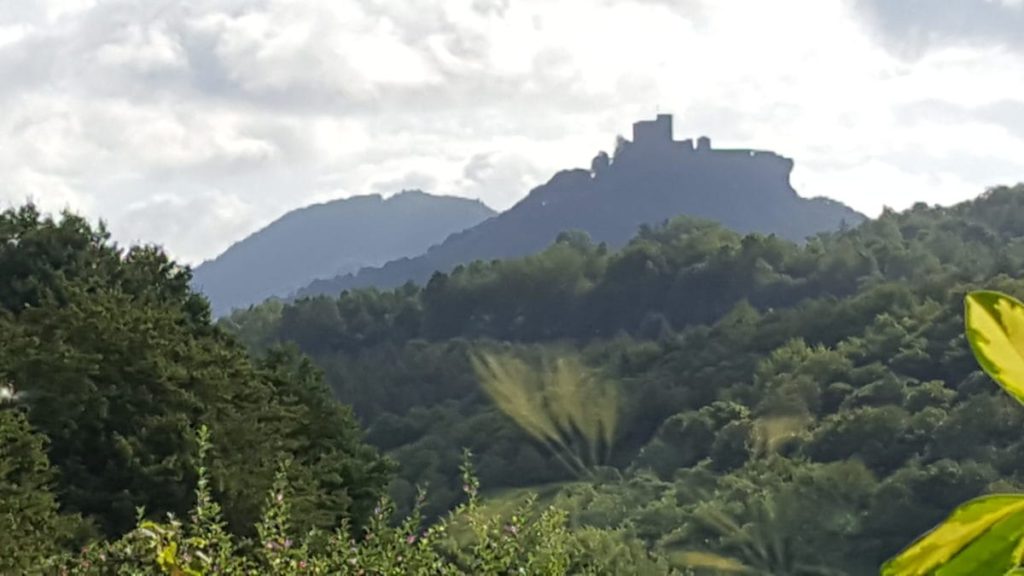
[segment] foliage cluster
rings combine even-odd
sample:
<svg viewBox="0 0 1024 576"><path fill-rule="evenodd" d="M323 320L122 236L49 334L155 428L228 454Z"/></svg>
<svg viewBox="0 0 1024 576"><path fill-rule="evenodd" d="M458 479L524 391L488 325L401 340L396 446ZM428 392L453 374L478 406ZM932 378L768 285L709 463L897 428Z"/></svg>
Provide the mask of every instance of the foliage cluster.
<svg viewBox="0 0 1024 576"><path fill-rule="evenodd" d="M882 576L912 576L935 573L953 576L960 575L987 574L1011 576L1024 573L1024 492L989 495L975 499L959 507L938 526L909 546L882 567ZM965 302L965 321L967 336L974 354L982 368L1012 396L1024 403L1024 303L1003 293L992 291L976 291L967 295Z"/></svg>
<svg viewBox="0 0 1024 576"><path fill-rule="evenodd" d="M151 518L173 513L182 516L192 507L197 447L191 430L206 425L218 442L208 461L210 489L222 503L226 531L250 536L272 482L280 453L293 459L288 473L296 524L302 529L335 527L343 519L361 529L384 491L394 465L362 440L362 433L350 409L335 401L314 365L291 348L275 347L254 359L234 338L212 324L206 302L189 289L189 273L152 246L124 250L109 241L106 231L70 214L54 219L29 206L0 213L0 442L0 573L17 572L26 558L106 537L118 537L135 527L139 507Z"/></svg>
<svg viewBox="0 0 1024 576"><path fill-rule="evenodd" d="M0 214L0 398L0 573L7 574L401 574L617 574L638 567L650 574L671 574L666 561L652 558L642 543L626 531L590 529L570 532L564 513L523 498L510 510L482 505L478 483L467 467L462 468L462 499L444 519L424 521L418 505L398 523L385 490L393 465L365 443L351 411L331 397L318 369L291 346L270 346L253 358L234 338L212 324L205 302L188 289L189 273L152 248L119 249L103 231L68 213L55 220L29 206ZM572 387L579 363L563 363L561 395L583 392Z"/></svg>
<svg viewBox="0 0 1024 576"><path fill-rule="evenodd" d="M305 533L295 530L286 462L281 465L267 497L264 511L252 538L239 538L228 532L221 510L211 492L205 460L210 447L209 431L202 427L199 436L198 479L193 510L183 521L171 516L165 521L144 520L122 538L85 547L79 553L36 557L37 564L25 567L26 573L37 570L70 575L101 575L108 574L202 576L209 574L298 576L307 574L358 575L375 574L414 575L603 574L616 567L616 560L592 553L594 543L620 545L624 542L608 532L595 542L592 532L578 537L567 530L564 515L551 507L538 513L528 498L509 514L495 514L482 508L478 496L478 483L471 470L467 453L462 476L466 499L442 521L425 528L417 510L398 524L390 522L392 508L386 497L378 503L364 531L356 532L345 522L332 532L314 528ZM665 566L659 574L670 574Z"/></svg>
<svg viewBox="0 0 1024 576"><path fill-rule="evenodd" d="M407 508L417 483L432 486L426 514L441 514L458 499L458 486L452 484L463 445L478 453L480 479L497 494L539 486L568 511L571 527L626 530L664 557L683 560L704 553L721 554L781 575L825 566L843 573L868 574L962 501L987 493L1016 490L1024 481L1023 413L980 372L963 339L963 295L981 287L1024 296L1024 186L994 189L976 200L946 209L921 205L798 245L759 235L739 236L712 225L682 219L642 231L625 249L612 253L576 234L564 234L548 252L522 260L473 264L434 277L428 285L383 292L364 290L236 314L222 323L255 349L287 340L313 356L337 396L352 405L368 428L368 440L401 463L391 494ZM597 477L567 471L553 451L500 409L473 375L474 352L497 347L523 361L567 351L618 385L618 410L613 447ZM770 542L759 528L771 521Z"/></svg>

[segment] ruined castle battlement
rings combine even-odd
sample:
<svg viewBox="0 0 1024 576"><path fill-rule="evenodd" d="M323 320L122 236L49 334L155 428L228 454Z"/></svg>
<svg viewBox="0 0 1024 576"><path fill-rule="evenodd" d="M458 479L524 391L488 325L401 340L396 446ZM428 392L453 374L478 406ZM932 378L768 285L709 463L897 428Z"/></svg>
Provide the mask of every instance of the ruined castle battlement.
<svg viewBox="0 0 1024 576"><path fill-rule="evenodd" d="M672 115L668 114L658 114L655 120L639 121L633 124L633 142L671 142L673 138L673 126Z"/></svg>
<svg viewBox="0 0 1024 576"><path fill-rule="evenodd" d="M623 152L630 150L626 155L643 157L664 159L666 155L678 158L698 154L709 160L713 158L735 160L756 161L791 168L792 162L788 159L769 151L745 149L713 149L710 138L702 136L695 140L691 139L676 141L673 134L673 116L669 114L658 114L654 120L643 120L633 124L632 141L623 141Z"/></svg>

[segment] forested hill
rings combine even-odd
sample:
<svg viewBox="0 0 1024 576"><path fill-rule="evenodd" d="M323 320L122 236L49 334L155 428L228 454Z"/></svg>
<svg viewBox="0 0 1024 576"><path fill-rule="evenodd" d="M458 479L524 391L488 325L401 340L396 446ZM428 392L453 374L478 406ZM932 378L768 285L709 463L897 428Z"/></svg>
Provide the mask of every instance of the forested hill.
<svg viewBox="0 0 1024 576"><path fill-rule="evenodd" d="M280 340L295 342L315 358L338 397L354 405L371 442L400 461L399 478L391 492L410 501L415 483L430 483L432 512L444 511L458 493L454 482L462 446L476 452L483 486L501 490L530 486L569 511L573 525L623 529L666 557L697 549L726 555L775 575L781 566L825 567L844 574L877 574L879 564L968 498L992 491L1024 489L1024 411L979 371L963 338L962 298L967 290L986 287L1024 296L1024 186L993 189L976 200L945 209L920 204L802 244L759 234L743 236L714 224L684 219L645 229L617 252L570 233L540 254L516 260L473 263L433 277L424 288L409 285L393 291L364 290L254 308L222 323L255 349ZM564 419L583 418L598 407L609 432L596 450L575 442L577 432L553 442ZM572 357L614 385L614 393L582 394L564 387L576 365ZM512 359L484 365L506 387L495 394L475 359L481 350ZM526 366L557 367L551 389Z"/></svg>
<svg viewBox="0 0 1024 576"><path fill-rule="evenodd" d="M802 244L763 234L740 235L712 222L681 217L659 226L641 226L638 234L621 250L610 250L578 232L563 232L547 250L527 258L476 262L455 268L450 274L436 272L423 287L411 284L389 291L371 289L348 291L338 297L322 296L305 298L284 306L274 303L226 318L222 324L240 330L251 345L287 339L308 351L357 351L384 343L398 344L421 339L483 338L531 342L561 339L591 340L619 335L650 336L716 321L740 304L776 314L815 299L851 297L874 285L946 278L952 281L975 281L1001 274L1017 275L1017 264L1024 255L1024 190L1021 186L991 190L976 200L947 208L918 204L904 212L885 211L880 217L848 230L817 236Z"/></svg>
<svg viewBox="0 0 1024 576"><path fill-rule="evenodd" d="M563 231L578 230L587 233L595 243L605 243L614 248L623 246L643 224L655 225L680 214L718 222L729 229L742 233L761 232L800 242L817 233L859 223L865 217L842 204L825 198L803 199L792 189L789 178L794 162L770 152L713 149L708 139L673 141L670 115L661 115L657 120L635 124L633 141L621 140L613 158L601 152L594 160L590 170L577 169L559 172L547 183L531 191L524 200L500 215L452 237L417 257L400 259L376 268L366 268L357 273L315 282L298 292L299 296L339 293L343 290L364 287L394 288L408 281L424 282L436 271L449 271L458 265L474 261L520 257L541 251Z"/></svg>
<svg viewBox="0 0 1024 576"><path fill-rule="evenodd" d="M259 231L233 245L221 255L198 266L194 272L193 285L208 298L216 316L263 301L271 297L285 297L316 279L332 277L399 258L417 255L452 234L473 226L493 216L494 212L479 201L453 197L435 196L418 191L404 191L386 199L378 195L361 196L318 204L290 212Z"/></svg>

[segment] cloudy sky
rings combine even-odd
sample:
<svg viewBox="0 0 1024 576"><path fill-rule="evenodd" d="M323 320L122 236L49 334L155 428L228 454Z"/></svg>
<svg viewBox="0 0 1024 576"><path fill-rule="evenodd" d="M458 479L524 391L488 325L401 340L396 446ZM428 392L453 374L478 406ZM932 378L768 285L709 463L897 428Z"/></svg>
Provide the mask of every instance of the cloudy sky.
<svg viewBox="0 0 1024 576"><path fill-rule="evenodd" d="M392 193L408 187L481 199L496 209L505 209L560 168L586 166L598 150L612 150L616 134L628 134L632 121L671 111L678 138L708 134L716 145L771 149L795 159L794 186L804 196L831 196L871 215L918 201L947 204L974 196L991 186L1024 180L1024 0L0 0L0 205L33 201L50 211L67 207L107 222L119 242L158 242L183 261L197 263L296 206L355 194Z"/></svg>

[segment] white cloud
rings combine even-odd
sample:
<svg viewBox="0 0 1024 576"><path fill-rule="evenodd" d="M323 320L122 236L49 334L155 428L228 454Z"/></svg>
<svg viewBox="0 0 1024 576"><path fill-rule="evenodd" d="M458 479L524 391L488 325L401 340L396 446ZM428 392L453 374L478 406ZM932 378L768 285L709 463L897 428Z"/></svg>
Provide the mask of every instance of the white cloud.
<svg viewBox="0 0 1024 576"><path fill-rule="evenodd" d="M878 160L870 160L855 167L826 168L813 171L798 167L794 172L794 185L798 187L815 188L827 186L835 191L837 196L842 196L851 207L864 212L877 213L883 206L899 210L907 208L916 202L947 205L962 200L965 194L975 195L980 192L975 188L978 183L966 181L954 173L941 170L922 174L906 171L897 166ZM906 194L909 189L914 194Z"/></svg>
<svg viewBox="0 0 1024 576"><path fill-rule="evenodd" d="M163 69L179 69L186 66L185 56L178 40L169 34L164 23L160 22L156 27L145 27L135 24L125 27L113 41L104 44L95 52L96 60L101 66L121 67L143 72L148 72Z"/></svg>
<svg viewBox="0 0 1024 576"><path fill-rule="evenodd" d="M14 24L12 25L0 25L0 48L2 48L6 45L15 43L21 40L28 35L31 30L30 26L26 24Z"/></svg>
<svg viewBox="0 0 1024 576"><path fill-rule="evenodd" d="M476 154L470 158L463 168L461 178L456 182L458 193L467 197L486 198L489 204L497 209L507 209L523 197L522 191L528 189L537 181L547 176L525 156L498 152Z"/></svg>
<svg viewBox="0 0 1024 576"><path fill-rule="evenodd" d="M478 198L504 209L560 168L585 167L599 149L611 150L616 133L628 134L631 121L673 111L680 136L710 135L717 145L770 148L796 159L795 185L803 195L828 195L874 215L885 203L900 208L919 200L948 203L976 195L992 184L1024 181L1024 46L1006 32L1021 3L1003 0L954 0L958 16L971 27L960 29L941 17L908 21L879 0L484 0L212 0L201 2L11 0L0 7L0 174L0 201L11 204L32 196L47 209L70 207L107 220L121 241L154 241L189 263L204 259L293 207L351 194L396 192L405 186Z"/></svg>
<svg viewBox="0 0 1024 576"><path fill-rule="evenodd" d="M247 233L246 223L252 216L249 212L250 206L236 195L218 189L178 190L173 193L162 192L150 195L124 207L116 220L111 225L111 232L123 241L130 243L165 243L170 240L176 240L176 254L184 260L198 262L208 256L208 243L221 243L225 235L239 239Z"/></svg>
<svg viewBox="0 0 1024 576"><path fill-rule="evenodd" d="M20 205L25 202L32 202L47 212L56 213L66 209L81 213L94 213L95 206L90 196L75 189L74 182L25 167L4 167L4 182L0 184L0 206L4 209Z"/></svg>

